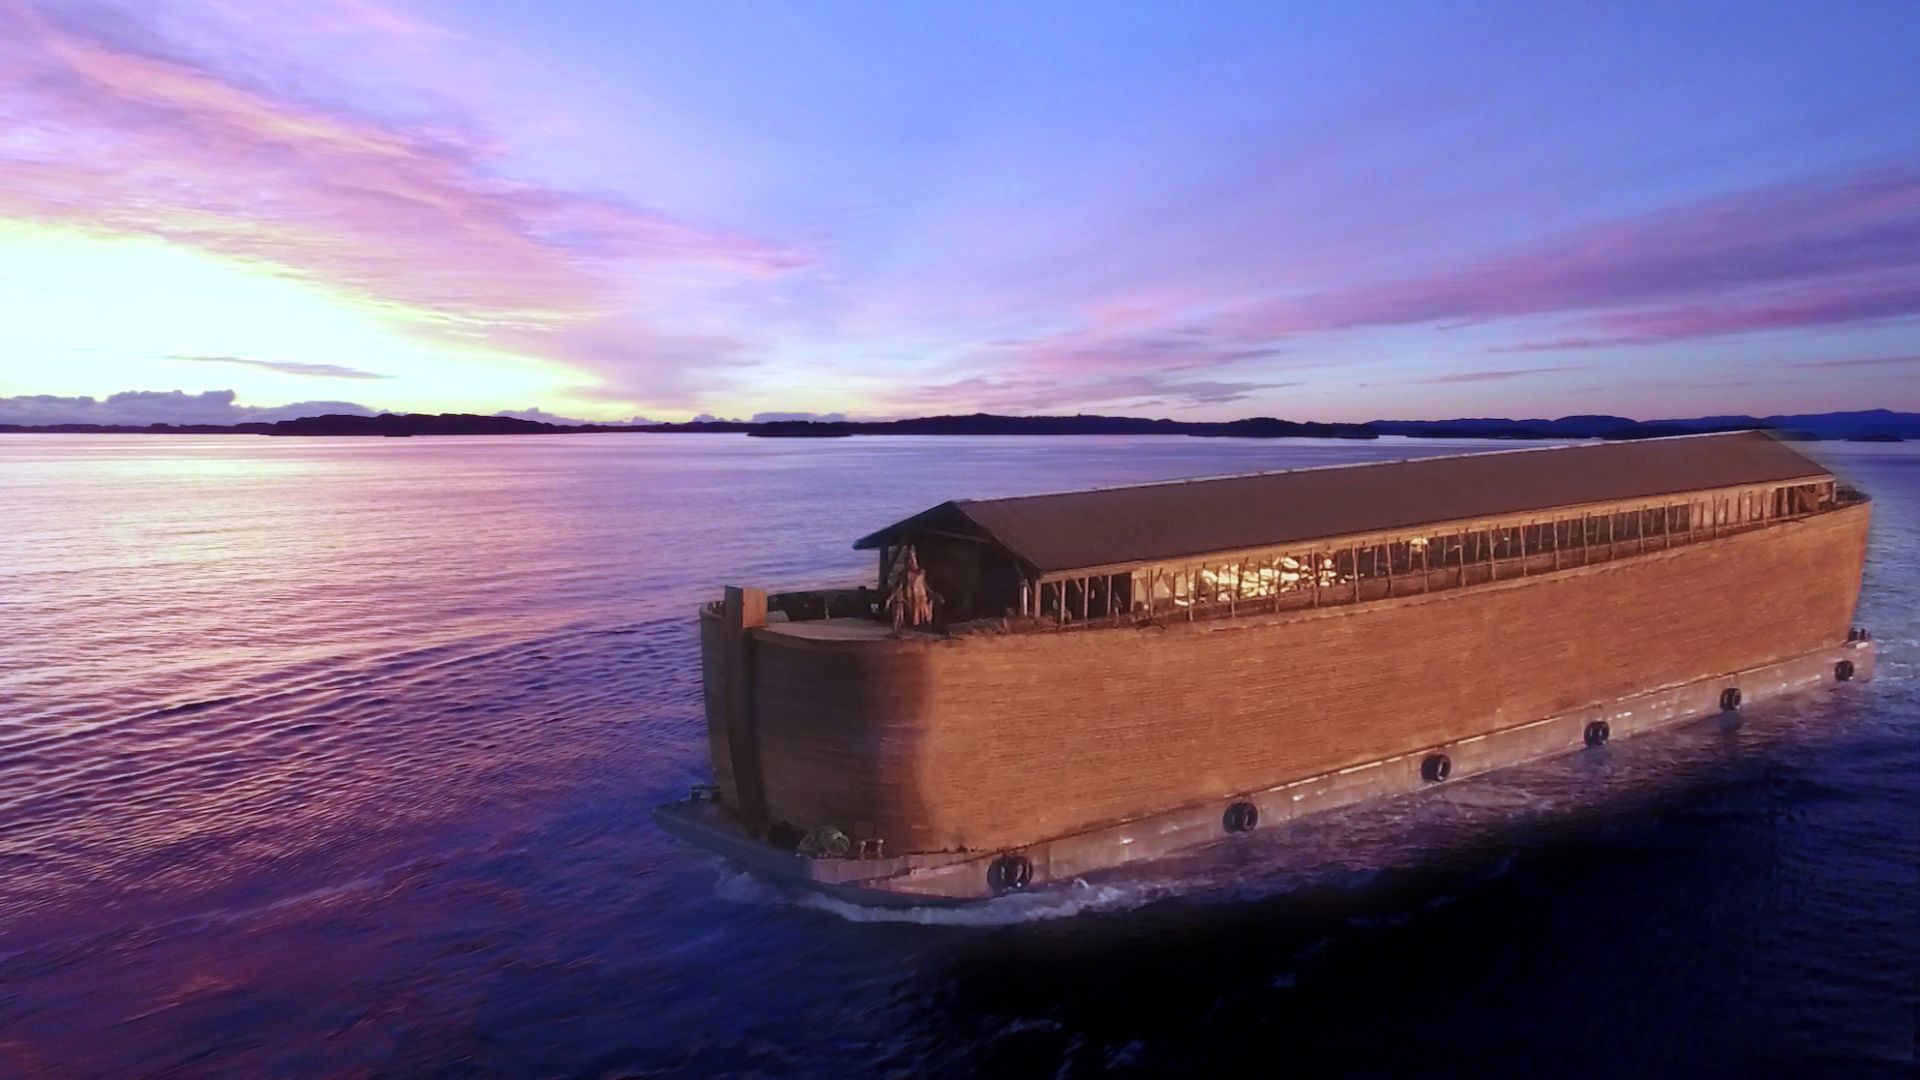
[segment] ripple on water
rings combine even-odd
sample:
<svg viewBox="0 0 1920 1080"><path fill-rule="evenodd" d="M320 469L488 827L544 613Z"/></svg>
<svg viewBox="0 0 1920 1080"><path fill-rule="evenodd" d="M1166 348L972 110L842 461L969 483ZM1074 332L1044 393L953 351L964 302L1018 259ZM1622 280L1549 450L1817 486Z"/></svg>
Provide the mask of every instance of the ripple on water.
<svg viewBox="0 0 1920 1080"><path fill-rule="evenodd" d="M666 840L646 813L707 773L692 610L719 584L853 581L869 571L851 536L945 498L1406 455L1409 446L1162 440L855 440L811 447L722 439L403 440L403 445L187 438L0 442L0 586L12 628L0 651L0 1072L298 1074L474 1072L524 1074L1240 1072L1329 1055L1372 1072L1433 1067L1428 1047L1511 1071L1751 1071L1812 1055L1910 1060L1920 882L1920 457L1909 447L1840 449L1843 470L1878 497L1864 613L1883 650L1874 683L1747 710L1738 727L1706 722L1404 799L1307 819L1180 857L967 907L880 911L775 887Z"/></svg>

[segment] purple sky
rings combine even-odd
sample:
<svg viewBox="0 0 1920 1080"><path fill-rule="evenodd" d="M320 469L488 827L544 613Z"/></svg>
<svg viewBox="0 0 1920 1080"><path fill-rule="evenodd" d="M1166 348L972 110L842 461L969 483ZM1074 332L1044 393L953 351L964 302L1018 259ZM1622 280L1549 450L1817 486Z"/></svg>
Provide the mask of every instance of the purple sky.
<svg viewBox="0 0 1920 1080"><path fill-rule="evenodd" d="M911 5L321 0L0 4L0 421L237 419L355 406L423 411L531 410L593 420L834 411L861 417L984 410L1357 419L1613 412L1645 417L1920 406L1920 4L1835 4Z"/></svg>

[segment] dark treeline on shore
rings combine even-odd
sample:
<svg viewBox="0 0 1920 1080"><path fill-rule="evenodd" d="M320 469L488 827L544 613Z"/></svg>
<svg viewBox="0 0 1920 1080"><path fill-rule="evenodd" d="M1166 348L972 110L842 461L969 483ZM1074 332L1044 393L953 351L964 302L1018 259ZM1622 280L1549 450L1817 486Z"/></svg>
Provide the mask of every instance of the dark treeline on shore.
<svg viewBox="0 0 1920 1080"><path fill-rule="evenodd" d="M1360 423L1297 422L1266 417L1214 422L1090 415L1054 416L1007 416L981 413L881 421L705 421L637 426L560 425L509 417L466 414L332 414L281 421L227 425L121 425L61 424L32 426L0 424L0 433L248 434L283 436L358 436L387 437L618 432L673 433L730 433L761 437L817 438L862 435L1179 435L1203 437L1373 439L1382 436L1529 440L1540 439L1627 439L1757 428L1774 429L1795 438L1893 441L1920 437L1920 414L1879 410L1767 416L1721 416L1648 421L1599 414L1546 419L1469 418L1437 421L1379 420Z"/></svg>

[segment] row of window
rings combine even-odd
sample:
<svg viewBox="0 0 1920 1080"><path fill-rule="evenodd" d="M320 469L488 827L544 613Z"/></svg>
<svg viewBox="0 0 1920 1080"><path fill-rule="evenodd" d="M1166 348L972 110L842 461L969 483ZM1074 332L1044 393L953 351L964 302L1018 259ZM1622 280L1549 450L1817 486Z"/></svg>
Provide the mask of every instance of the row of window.
<svg viewBox="0 0 1920 1080"><path fill-rule="evenodd" d="M1261 607L1337 603L1430 590L1579 565L1706 538L1726 531L1831 507L1836 492L1829 482L1690 499L1662 506L1566 516L1556 520L1437 532L1363 544L1261 553L1233 559L1141 567L1125 572L1042 583L1024 599L1043 617L1069 622L1139 613L1215 613L1245 603Z"/></svg>

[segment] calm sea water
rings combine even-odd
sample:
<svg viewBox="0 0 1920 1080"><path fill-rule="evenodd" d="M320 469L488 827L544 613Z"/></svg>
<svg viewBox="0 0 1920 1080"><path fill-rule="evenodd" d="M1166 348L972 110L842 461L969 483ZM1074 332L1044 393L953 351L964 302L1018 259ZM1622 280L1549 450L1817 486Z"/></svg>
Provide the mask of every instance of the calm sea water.
<svg viewBox="0 0 1920 1080"><path fill-rule="evenodd" d="M1920 447L1822 444L1820 453L1879 499L1862 616L1883 645L1878 680L1689 726L1386 804L1326 815L1161 865L959 911L874 914L782 892L662 837L646 814L707 776L692 610L725 583L804 585L859 579L870 567L852 538L940 499L1485 448L1483 444L1262 442L1180 439L865 439L815 442L605 434L521 439L330 440L49 436L0 437L0 1075L910 1075L1292 1070L1330 1056L1346 1071L1649 1073L1903 1069L1914 1062L1920 937Z"/></svg>

